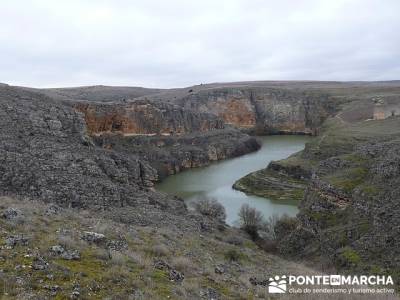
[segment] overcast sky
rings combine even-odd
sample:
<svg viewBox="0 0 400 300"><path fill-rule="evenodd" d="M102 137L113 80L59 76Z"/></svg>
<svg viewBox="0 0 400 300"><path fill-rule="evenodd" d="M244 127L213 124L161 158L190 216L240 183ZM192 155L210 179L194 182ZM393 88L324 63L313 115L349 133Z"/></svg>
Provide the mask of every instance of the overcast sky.
<svg viewBox="0 0 400 300"><path fill-rule="evenodd" d="M94 84L157 87L178 87L211 82L252 80L312 80L379 80L400 79L400 0L189 0L56 0L1 0L0 5L0 82L18 85L42 87L90 85Z"/></svg>

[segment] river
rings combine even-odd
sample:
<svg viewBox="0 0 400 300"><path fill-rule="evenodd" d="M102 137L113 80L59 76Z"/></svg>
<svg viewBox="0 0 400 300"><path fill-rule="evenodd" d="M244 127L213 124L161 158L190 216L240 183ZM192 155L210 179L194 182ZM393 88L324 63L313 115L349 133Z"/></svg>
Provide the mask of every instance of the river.
<svg viewBox="0 0 400 300"><path fill-rule="evenodd" d="M273 201L273 200L251 195L232 189L232 186L235 181L249 173L266 167L270 161L283 159L303 149L305 144L311 138L307 136L289 136L279 135L277 136L270 136L258 137L262 142L262 146L260 150L243 156L214 163L206 167L191 169L168 177L162 182L156 185L156 189L165 192L182 197L190 205L191 202L205 196L215 198L225 207L227 216L226 223L232 225L238 220L238 212L242 204L246 203L262 212L264 216L268 219L269 216L286 214L293 217L298 211L296 201Z"/></svg>

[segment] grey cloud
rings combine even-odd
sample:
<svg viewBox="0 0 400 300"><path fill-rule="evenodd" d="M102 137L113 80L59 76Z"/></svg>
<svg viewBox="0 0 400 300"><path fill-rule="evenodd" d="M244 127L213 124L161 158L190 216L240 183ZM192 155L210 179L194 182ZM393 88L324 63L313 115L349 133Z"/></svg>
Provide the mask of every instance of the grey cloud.
<svg viewBox="0 0 400 300"><path fill-rule="evenodd" d="M122 85L139 85L153 87L172 87L219 81L303 79L328 80L376 80L399 79L400 59L400 20L397 15L400 10L400 2L396 0L344 0L328 1L306 0L293 1L245 0L206 0L134 1L122 0L110 1L79 0L61 1L39 0L26 1L18 0L2 2L0 12L0 82L22 85L48 87L99 84Z"/></svg>

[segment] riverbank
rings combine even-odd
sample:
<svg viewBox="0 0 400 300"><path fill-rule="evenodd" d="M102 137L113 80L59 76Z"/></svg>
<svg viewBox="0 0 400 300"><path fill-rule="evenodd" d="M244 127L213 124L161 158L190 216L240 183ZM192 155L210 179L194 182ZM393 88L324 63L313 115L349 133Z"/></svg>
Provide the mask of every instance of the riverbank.
<svg viewBox="0 0 400 300"><path fill-rule="evenodd" d="M303 149L306 142L312 139L311 137L290 135L292 136L276 135L278 136L268 136L258 137L262 144L261 149L256 152L219 162L216 162L206 167L187 170L179 174L173 175L166 178L155 186L157 190L181 197L189 204L205 197L217 199L225 207L227 214L227 223L233 225L237 219L237 214L241 206L246 203L256 208L262 212L267 219L269 216L287 214L291 216L296 215L298 202L294 199L286 199L286 201L276 201L253 195L247 195L239 191L234 190L232 186L238 179L247 174L255 171L267 165L270 161L277 160L288 157L290 155Z"/></svg>

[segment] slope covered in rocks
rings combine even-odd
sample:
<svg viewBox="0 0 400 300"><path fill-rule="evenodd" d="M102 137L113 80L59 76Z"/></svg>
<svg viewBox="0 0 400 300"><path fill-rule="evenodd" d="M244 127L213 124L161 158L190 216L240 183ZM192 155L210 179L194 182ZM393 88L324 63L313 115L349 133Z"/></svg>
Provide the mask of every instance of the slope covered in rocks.
<svg viewBox="0 0 400 300"><path fill-rule="evenodd" d="M400 255L399 190L400 116L393 116L380 120L369 120L349 122L339 117L328 120L324 125L320 136L307 144L305 150L281 161L273 162L265 169L253 173L239 180L234 187L250 193L261 194L269 198L300 199L298 219L299 223L298 227L278 242L280 253L292 257L316 261L323 264L332 265L342 270L358 273L389 274L395 277L395 282L399 281L400 265L397 259Z"/></svg>
<svg viewBox="0 0 400 300"><path fill-rule="evenodd" d="M279 274L283 270L292 274L312 274L316 272L299 264L289 262L273 255L266 254L242 232L193 212L181 211L178 215L167 211L158 211L165 221L156 222L153 216L146 216L155 223L147 224L138 224L136 208L109 210L101 212L63 208L55 205L0 197L0 288L5 299L223 299L266 299L267 290L264 283L270 275ZM152 213L157 214L157 208L152 208ZM124 219L124 215L133 219Z"/></svg>

